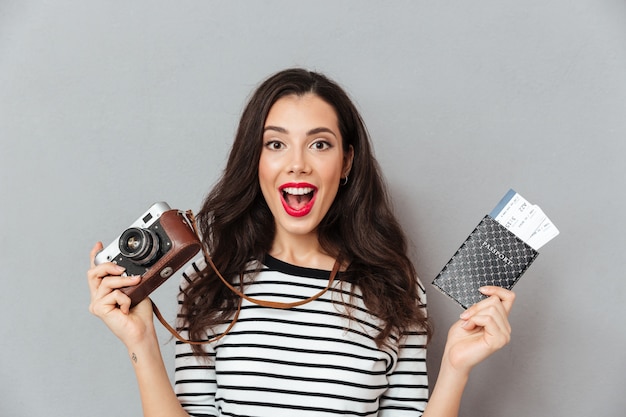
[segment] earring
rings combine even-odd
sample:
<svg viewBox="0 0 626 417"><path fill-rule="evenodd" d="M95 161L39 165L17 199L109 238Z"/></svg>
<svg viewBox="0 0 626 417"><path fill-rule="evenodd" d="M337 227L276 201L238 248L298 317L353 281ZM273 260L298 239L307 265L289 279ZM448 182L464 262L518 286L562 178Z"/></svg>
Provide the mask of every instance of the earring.
<svg viewBox="0 0 626 417"><path fill-rule="evenodd" d="M340 185L343 186L347 185L348 181L348 175L346 175L345 178L344 178L340 181Z"/></svg>

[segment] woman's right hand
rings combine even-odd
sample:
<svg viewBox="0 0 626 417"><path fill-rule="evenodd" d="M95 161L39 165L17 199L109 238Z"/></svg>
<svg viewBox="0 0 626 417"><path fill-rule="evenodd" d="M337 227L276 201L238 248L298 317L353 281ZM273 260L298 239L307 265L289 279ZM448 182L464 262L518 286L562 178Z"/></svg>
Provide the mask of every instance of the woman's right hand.
<svg viewBox="0 0 626 417"><path fill-rule="evenodd" d="M121 276L125 269L111 262L103 263L96 266L94 262L95 255L103 248L102 242L98 242L93 247L90 254L91 268L86 272L91 296L89 311L96 316L103 320L113 333L128 347L132 345L144 342L147 338L156 336L152 316L153 312L151 302L146 298L130 310L131 299L119 288L137 284L140 278L136 276Z"/></svg>

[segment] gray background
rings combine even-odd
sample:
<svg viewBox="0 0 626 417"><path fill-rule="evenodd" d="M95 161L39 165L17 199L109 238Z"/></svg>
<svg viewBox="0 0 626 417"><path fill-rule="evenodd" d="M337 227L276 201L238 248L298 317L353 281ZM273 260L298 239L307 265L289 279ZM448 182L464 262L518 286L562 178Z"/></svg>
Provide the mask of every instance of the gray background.
<svg viewBox="0 0 626 417"><path fill-rule="evenodd" d="M623 323L626 286L624 278L624 164L626 124L626 2L622 1L581 0L529 1L317 1L306 4L287 1L226 2L210 1L1 1L0 6L0 263L3 287L0 293L0 416L140 416L138 393L125 349L88 310L87 255L95 240L110 241L154 201L167 200L173 207L196 209L222 169L243 103L256 84L273 71L296 65L325 72L346 87L362 111L394 198L396 211L412 242L411 253L422 280L428 284L470 231L511 186L546 211L562 234L543 248L538 259L516 287L518 299L511 319L515 333L511 344L475 369L463 401L462 416L619 416L626 407L626 337ZM461 310L429 286L429 308L438 330L428 355L434 381L447 329ZM171 280L153 296L169 318L173 319L177 280ZM164 354L171 373L174 344L161 332Z"/></svg>

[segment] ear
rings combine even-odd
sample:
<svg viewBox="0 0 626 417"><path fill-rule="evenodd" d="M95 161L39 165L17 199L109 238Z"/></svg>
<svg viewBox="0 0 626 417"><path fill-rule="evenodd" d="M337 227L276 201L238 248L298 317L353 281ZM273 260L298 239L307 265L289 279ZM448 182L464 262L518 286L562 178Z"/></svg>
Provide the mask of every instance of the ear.
<svg viewBox="0 0 626 417"><path fill-rule="evenodd" d="M354 149L352 145L350 145L348 150L344 155L343 168L342 173L342 177L344 178L349 175L350 171L351 171L354 155Z"/></svg>

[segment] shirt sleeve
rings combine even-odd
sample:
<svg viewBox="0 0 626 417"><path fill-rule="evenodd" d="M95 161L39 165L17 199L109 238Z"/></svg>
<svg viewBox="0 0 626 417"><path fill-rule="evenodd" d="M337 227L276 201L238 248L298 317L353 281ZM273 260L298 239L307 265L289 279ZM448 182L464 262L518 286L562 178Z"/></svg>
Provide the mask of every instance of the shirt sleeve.
<svg viewBox="0 0 626 417"><path fill-rule="evenodd" d="M394 368L388 376L388 388L380 399L380 410L379 417L412 417L421 416L427 405L429 394L426 358L427 350L427 335L419 329L414 329L404 336L399 345L397 360ZM426 312L426 300L423 286L419 282L421 308Z"/></svg>
<svg viewBox="0 0 626 417"><path fill-rule="evenodd" d="M175 383L174 389L178 399L185 411L191 416L202 417L219 415L215 405L215 395L217 387L215 369L215 353L211 345L204 345L205 350L208 354L207 358L195 356L190 345L176 340L175 351L175 371L174 375ZM203 261L194 261L183 273L181 281L181 293L196 276L198 271L205 266ZM189 338L187 329L182 329L180 333L184 338ZM181 304L182 294L179 298L179 310Z"/></svg>

